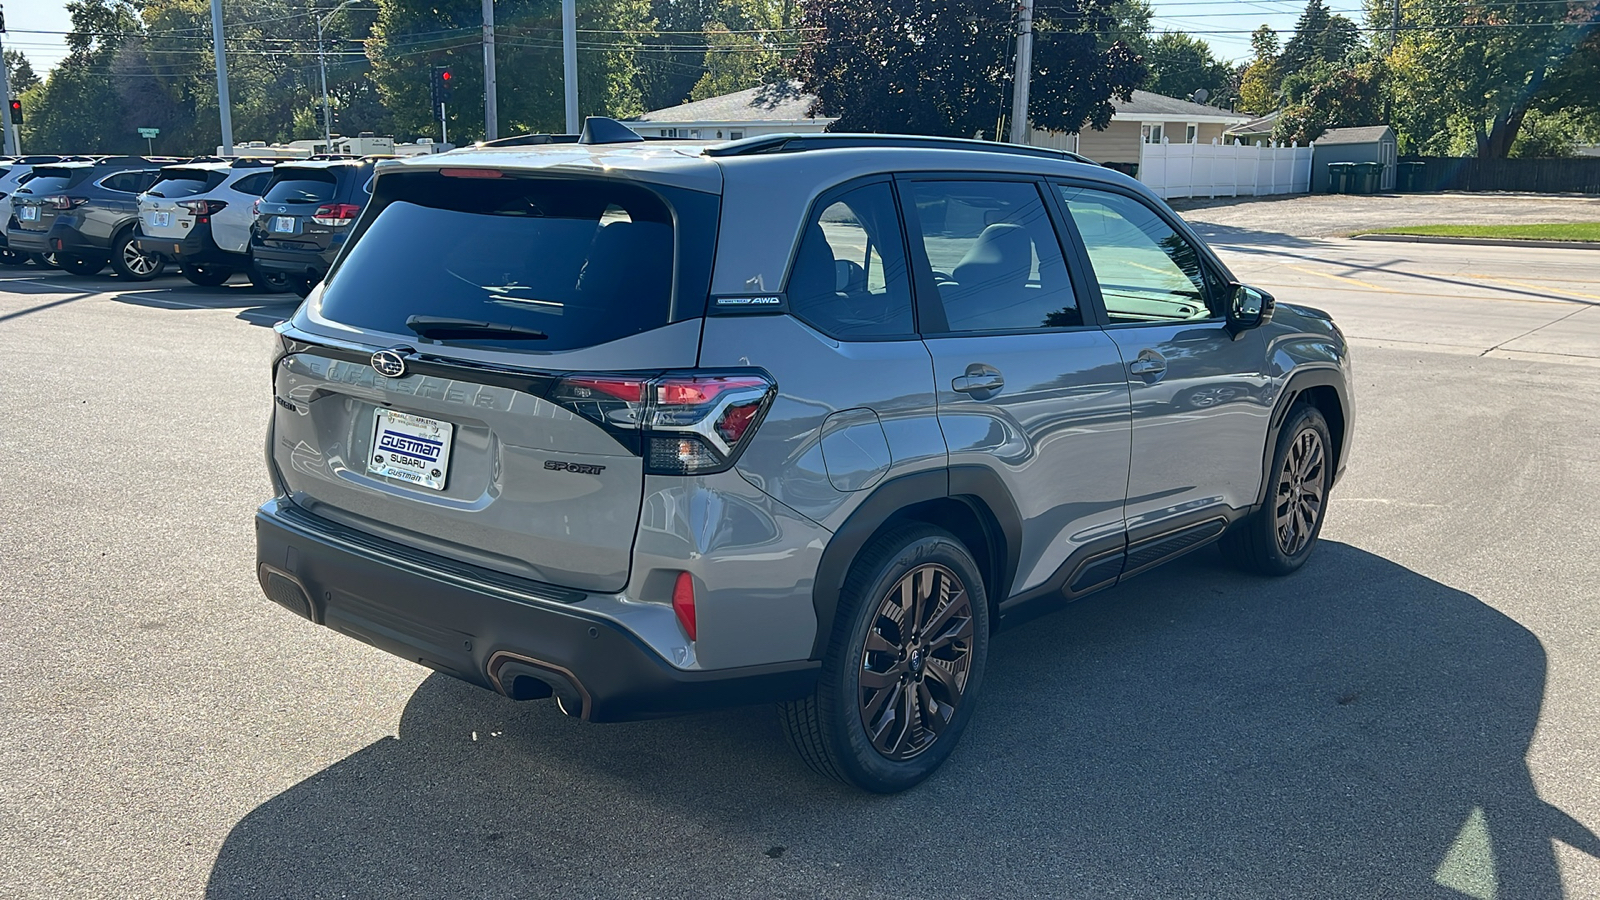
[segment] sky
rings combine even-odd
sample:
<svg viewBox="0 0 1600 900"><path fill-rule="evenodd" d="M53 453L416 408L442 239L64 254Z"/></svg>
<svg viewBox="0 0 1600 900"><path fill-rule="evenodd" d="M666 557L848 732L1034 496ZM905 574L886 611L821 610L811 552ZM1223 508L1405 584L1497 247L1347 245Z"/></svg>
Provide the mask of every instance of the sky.
<svg viewBox="0 0 1600 900"><path fill-rule="evenodd" d="M1220 58L1242 62L1250 56L1249 33L1262 24L1267 24L1282 33L1291 31L1305 5L1304 0L1153 0L1153 30L1185 31L1207 40ZM62 35L36 32L65 32L70 26L64 0L9 0L5 8L8 33L4 35L4 47L24 51L41 77L66 54ZM1328 7L1360 21L1362 17L1359 0L1329 0Z"/></svg>

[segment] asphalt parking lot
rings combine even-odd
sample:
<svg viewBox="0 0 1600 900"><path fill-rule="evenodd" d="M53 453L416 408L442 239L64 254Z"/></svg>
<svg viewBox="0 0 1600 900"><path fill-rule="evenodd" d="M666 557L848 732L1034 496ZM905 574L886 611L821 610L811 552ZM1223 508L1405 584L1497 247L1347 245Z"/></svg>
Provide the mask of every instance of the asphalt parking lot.
<svg viewBox="0 0 1600 900"><path fill-rule="evenodd" d="M995 639L982 705L954 757L929 783L898 797L866 796L814 777L785 746L769 709L751 708L650 723L595 727L454 682L302 621L263 599L253 577L252 509L269 494L262 462L270 327L294 306L246 288L198 289L175 277L136 286L31 269L0 271L0 791L0 895L7 898L660 897L1555 898L1600 898L1600 390L1600 252L1357 243L1238 230L1215 238L1242 279L1333 312L1356 347L1358 413L1355 452L1312 562L1285 581L1239 576L1207 550Z"/></svg>

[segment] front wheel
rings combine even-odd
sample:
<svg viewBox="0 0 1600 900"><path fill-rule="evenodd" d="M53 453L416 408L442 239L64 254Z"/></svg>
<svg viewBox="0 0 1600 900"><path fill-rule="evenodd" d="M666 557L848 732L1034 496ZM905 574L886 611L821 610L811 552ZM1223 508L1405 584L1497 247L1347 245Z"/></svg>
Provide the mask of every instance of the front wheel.
<svg viewBox="0 0 1600 900"><path fill-rule="evenodd" d="M60 268L56 254L52 252L50 253L33 253L29 254L29 259L41 268Z"/></svg>
<svg viewBox="0 0 1600 900"><path fill-rule="evenodd" d="M180 270L183 277L197 286L210 287L216 287L225 284L233 274L233 269L211 265L199 265L187 264L182 266Z"/></svg>
<svg viewBox="0 0 1600 900"><path fill-rule="evenodd" d="M289 285L289 289L298 296L303 299L309 296L316 285L317 281L308 276L290 276Z"/></svg>
<svg viewBox="0 0 1600 900"><path fill-rule="evenodd" d="M103 270L107 263L106 259L102 257L94 257L66 254L59 254L57 258L57 266L70 274L78 276L94 276Z"/></svg>
<svg viewBox="0 0 1600 900"><path fill-rule="evenodd" d="M0 248L0 266L13 267L18 267L26 265L29 260L28 255L8 248Z"/></svg>
<svg viewBox="0 0 1600 900"><path fill-rule="evenodd" d="M812 696L780 705L780 718L790 742L814 771L870 791L888 794L908 789L931 775L951 753L973 711L984 668L989 639L989 608L978 566L964 546L950 534L930 526L912 525L889 533L865 549L852 568L841 598L818 684Z"/></svg>
<svg viewBox="0 0 1600 900"><path fill-rule="evenodd" d="M246 273L254 289L264 293L280 293L291 290L294 286L294 278L288 273L264 270L256 266L253 259ZM308 287L306 294L310 293Z"/></svg>
<svg viewBox="0 0 1600 900"><path fill-rule="evenodd" d="M149 281L160 275L165 270L166 260L161 254L144 252L136 246L132 232L128 232L121 236L114 244L111 260L114 270L124 278L134 281Z"/></svg>
<svg viewBox="0 0 1600 900"><path fill-rule="evenodd" d="M1269 575L1287 575L1302 566L1313 550L1324 520L1333 477L1332 442L1324 415L1315 407L1307 404L1292 409L1279 435L1273 463L1269 496L1265 505L1225 534L1221 543L1224 555L1243 569Z"/></svg>

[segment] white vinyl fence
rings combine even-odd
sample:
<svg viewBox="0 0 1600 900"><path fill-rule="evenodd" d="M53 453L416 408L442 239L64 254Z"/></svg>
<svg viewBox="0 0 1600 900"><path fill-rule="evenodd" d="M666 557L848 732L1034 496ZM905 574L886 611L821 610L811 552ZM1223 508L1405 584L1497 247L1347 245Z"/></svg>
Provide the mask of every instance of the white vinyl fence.
<svg viewBox="0 0 1600 900"><path fill-rule="evenodd" d="M1308 192L1310 188L1313 148L1309 146L1245 145L1238 143L1169 143L1165 139L1161 144L1143 143L1137 178L1163 198L1255 196Z"/></svg>

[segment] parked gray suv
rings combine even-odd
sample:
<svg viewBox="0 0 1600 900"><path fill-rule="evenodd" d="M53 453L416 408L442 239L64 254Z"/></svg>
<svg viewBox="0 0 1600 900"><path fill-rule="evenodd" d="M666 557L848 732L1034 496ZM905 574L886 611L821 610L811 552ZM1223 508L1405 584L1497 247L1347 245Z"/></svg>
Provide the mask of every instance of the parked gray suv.
<svg viewBox="0 0 1600 900"><path fill-rule="evenodd" d="M380 165L370 200L327 278L279 331L267 460L277 493L256 515L259 581L268 597L312 621L518 701L553 696L566 713L599 723L774 700L793 745L815 770L872 791L901 791L928 776L949 754L973 711L993 631L1082 597L1220 538L1225 555L1257 573L1290 574L1310 555L1350 444L1352 413L1346 341L1328 316L1241 285L1195 234L1136 180L1050 151L968 141L852 135L758 137L729 143L641 142L614 122L593 119L581 143L461 151Z"/></svg>

